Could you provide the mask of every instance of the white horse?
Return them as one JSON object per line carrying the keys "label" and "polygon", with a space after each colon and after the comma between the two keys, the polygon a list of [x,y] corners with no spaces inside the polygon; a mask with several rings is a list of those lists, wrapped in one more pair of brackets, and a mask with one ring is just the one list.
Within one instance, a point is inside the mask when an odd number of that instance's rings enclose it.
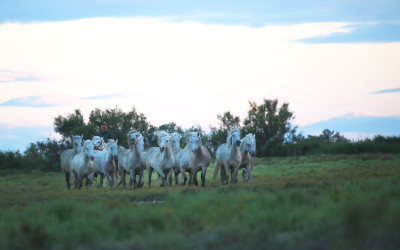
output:
{"label": "white horse", "polygon": [[100,151],[104,149],[105,145],[104,139],[102,137],[98,136],[93,136],[92,138],[92,142],[94,146],[95,150],[100,150]]}
{"label": "white horse", "polygon": [[256,153],[256,141],[255,136],[256,135],[248,133],[241,141],[241,143],[239,149],[242,155],[242,160],[239,169],[243,169],[242,173],[243,181],[246,182],[253,179],[251,171],[252,171],[254,164],[253,157]]}
{"label": "white horse", "polygon": [[190,173],[189,174],[189,181],[191,185],[192,176],[191,175],[191,171],[189,167],[188,156],[191,149],[190,140],[190,132],[186,132],[185,135],[186,145],[184,149],[180,150],[177,154],[175,159],[176,163],[176,164],[179,168],[179,170],[183,177],[184,181],[179,184],[181,185],[185,185],[187,180],[186,172]]}
{"label": "white horse", "polygon": [[[139,188],[143,186],[143,179],[144,165],[141,159],[143,151],[143,136],[138,131],[132,130],[127,134],[128,140],[129,149],[125,149],[121,146],[118,150],[118,170],[121,176],[121,180],[118,184],[119,186],[122,182],[124,188],[126,188],[125,174],[126,176],[127,172],[130,176],[130,186],[135,188]],[[139,175],[138,182],[136,180],[136,175]]]}
{"label": "white horse", "polygon": [[73,135],[72,137],[72,141],[73,149],[67,149],[62,152],[60,156],[61,164],[61,169],[64,174],[66,183],[67,185],[67,189],[70,189],[70,181],[69,183],[71,172],[71,164],[73,157],[77,154],[81,153],[82,147],[82,145],[83,135]]}
{"label": "white horse", "polygon": [[95,175],[100,174],[100,186],[104,187],[103,182],[104,176],[106,176],[109,185],[111,188],[114,184],[114,176],[116,168],[115,162],[114,160],[118,159],[118,154],[117,150],[118,146],[117,147],[118,140],[109,139],[108,141],[109,142],[104,144],[105,146],[104,150],[95,150],[94,153],[95,157],[94,162],[95,171]]}
{"label": "white horse", "polygon": [[[205,178],[208,165],[209,166],[211,159],[210,153],[208,151],[202,144],[200,134],[197,132],[191,132],[190,135],[190,147],[191,149],[188,155],[188,158],[189,168],[191,171],[191,178],[194,180],[192,181],[196,186],[198,185],[197,178],[197,172],[201,171],[201,175],[202,187],[206,186],[205,185]],[[189,184],[191,184],[191,181],[189,181]]]}
{"label": "white horse", "polygon": [[154,169],[158,173],[162,180],[160,186],[164,186],[164,187],[169,185],[169,180],[172,173],[172,170],[175,164],[174,156],[172,151],[171,142],[171,136],[167,132],[163,131],[156,131],[155,134],[158,139],[158,143],[159,147],[153,147],[148,150],[144,155],[144,162],[147,168],[148,174],[148,182],[149,188],[151,185],[151,176]]}
{"label": "white horse", "polygon": [[[179,133],[175,132],[171,134],[172,146],[172,151],[175,159],[175,163],[172,171],[173,171],[175,179],[175,183],[176,185],[181,184],[180,180],[179,179],[180,168],[179,165],[178,154],[183,150],[180,146],[180,139],[181,135]],[[172,178],[170,178],[170,186],[172,183]]]}
{"label": "white horse", "polygon": [[229,178],[229,174],[231,177],[231,183],[237,183],[238,170],[241,163],[242,157],[239,147],[241,142],[240,137],[240,133],[238,128],[234,128],[228,133],[227,142],[219,146],[216,152],[216,158],[214,174],[213,179],[215,179],[221,165],[221,181],[223,185],[227,185]]}
{"label": "white horse", "polygon": [[88,186],[90,187],[91,186],[94,175],[94,146],[91,140],[88,140],[84,141],[81,153],[74,156],[72,160],[71,171],[71,175],[74,179],[75,183],[75,188],[79,190],[82,186],[83,177],[84,178],[88,177]]}

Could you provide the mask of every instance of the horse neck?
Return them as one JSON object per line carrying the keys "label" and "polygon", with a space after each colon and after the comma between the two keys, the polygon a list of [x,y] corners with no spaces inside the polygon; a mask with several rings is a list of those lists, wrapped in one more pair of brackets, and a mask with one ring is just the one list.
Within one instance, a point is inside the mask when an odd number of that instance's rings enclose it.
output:
{"label": "horse neck", "polygon": [[199,139],[199,147],[196,153],[197,156],[202,156],[203,155],[202,142],[200,137]]}
{"label": "horse neck", "polygon": [[82,153],[84,160],[85,163],[89,161],[89,157],[87,153],[86,154],[87,150],[86,149],[82,149],[81,155]]}
{"label": "horse neck", "polygon": [[141,158],[141,155],[142,153],[139,147],[140,147],[139,143],[137,143],[137,145],[136,143],[132,149],[132,151],[136,157],[137,158]]}
{"label": "horse neck", "polygon": [[164,158],[169,159],[172,157],[173,157],[173,153],[172,150],[171,145],[169,142],[168,144],[164,151]]}
{"label": "horse neck", "polygon": [[111,162],[112,160],[112,158],[111,147],[107,147],[109,148],[106,148],[105,157],[107,161],[107,162]]}
{"label": "horse neck", "polygon": [[231,156],[235,156],[239,154],[240,154],[239,147],[234,143],[233,142],[231,146],[230,144],[230,154]]}
{"label": "horse neck", "polygon": [[245,144],[246,144],[246,140],[245,142],[244,139],[239,147],[240,152],[241,152],[243,158],[245,155],[247,155],[248,152],[247,152]]}
{"label": "horse neck", "polygon": [[77,148],[74,142],[73,143],[73,153],[75,154],[79,153],[77,151]]}
{"label": "horse neck", "polygon": [[129,150],[133,150],[134,146],[131,142],[128,142]]}

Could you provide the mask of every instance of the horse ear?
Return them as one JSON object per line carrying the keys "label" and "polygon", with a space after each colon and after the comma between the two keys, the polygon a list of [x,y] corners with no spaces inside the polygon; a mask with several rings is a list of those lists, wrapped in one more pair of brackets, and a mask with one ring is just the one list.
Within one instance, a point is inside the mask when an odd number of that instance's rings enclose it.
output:
{"label": "horse ear", "polygon": [[116,144],[118,144],[118,139],[116,139]]}
{"label": "horse ear", "polygon": [[82,133],[80,137],[83,139],[83,135]]}
{"label": "horse ear", "polygon": [[198,130],[197,135],[199,138],[200,136],[200,132]]}

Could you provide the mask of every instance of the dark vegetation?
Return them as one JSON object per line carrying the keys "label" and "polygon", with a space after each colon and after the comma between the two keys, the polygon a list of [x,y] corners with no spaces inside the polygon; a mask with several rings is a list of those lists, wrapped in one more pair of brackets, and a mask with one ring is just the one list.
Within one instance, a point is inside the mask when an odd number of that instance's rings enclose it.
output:
{"label": "dark vegetation", "polygon": [[[242,123],[239,117],[229,112],[216,115],[220,122],[219,127],[210,127],[210,132],[206,133],[198,125],[185,130],[178,126],[173,122],[156,127],[151,124],[143,113],[138,113],[135,108],[126,113],[117,107],[105,110],[95,109],[90,114],[87,123],[79,109],[68,115],[55,117],[54,122],[54,130],[61,135],[62,139],[58,141],[49,138],[41,142],[31,143],[24,152],[0,151],[0,169],[36,169],[46,171],[60,171],[60,165],[59,156],[64,149],[71,148],[70,142],[71,136],[83,134],[85,139],[91,139],[93,135],[97,135],[102,122],[107,122],[114,138],[118,140],[118,144],[127,147],[126,134],[132,129],[140,130],[145,138],[146,147],[156,146],[156,142],[153,136],[155,130],[164,130],[168,132],[178,132],[183,135],[184,131],[200,131],[203,142],[213,156],[218,146],[226,141],[227,134],[230,128],[239,127],[243,137],[248,133],[255,133],[257,144],[257,156],[261,157],[284,156],[298,156],[328,154],[392,153],[400,152],[400,136],[375,136],[374,138],[356,141],[350,141],[337,132],[326,129],[318,136],[305,136],[297,131],[297,127],[291,125],[291,121],[294,117],[287,103],[279,104],[278,100],[265,100],[260,104],[251,101],[247,116]],[[184,143],[182,138],[182,148]]]}

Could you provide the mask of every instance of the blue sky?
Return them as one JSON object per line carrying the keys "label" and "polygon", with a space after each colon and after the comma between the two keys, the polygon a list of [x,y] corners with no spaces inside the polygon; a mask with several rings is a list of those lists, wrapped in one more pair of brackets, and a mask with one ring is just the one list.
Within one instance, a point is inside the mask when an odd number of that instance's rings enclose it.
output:
{"label": "blue sky", "polygon": [[[4,133],[0,137],[0,150],[24,150],[30,142],[57,135],[53,132],[52,123],[55,116],[68,114],[78,107],[87,115],[94,108],[106,109],[118,106],[127,112],[133,105],[155,125],[174,121],[185,128],[197,124],[206,128],[217,123],[216,115],[229,110],[243,118],[246,114],[249,100],[259,102],[264,98],[277,99],[289,103],[296,117],[294,122],[304,133],[317,134],[326,127],[354,138],[361,138],[378,134],[399,135],[400,99],[400,1],[118,1],[1,1],[0,5],[0,85],[2,89],[0,96],[0,127]],[[166,107],[168,112],[159,108]]]}

